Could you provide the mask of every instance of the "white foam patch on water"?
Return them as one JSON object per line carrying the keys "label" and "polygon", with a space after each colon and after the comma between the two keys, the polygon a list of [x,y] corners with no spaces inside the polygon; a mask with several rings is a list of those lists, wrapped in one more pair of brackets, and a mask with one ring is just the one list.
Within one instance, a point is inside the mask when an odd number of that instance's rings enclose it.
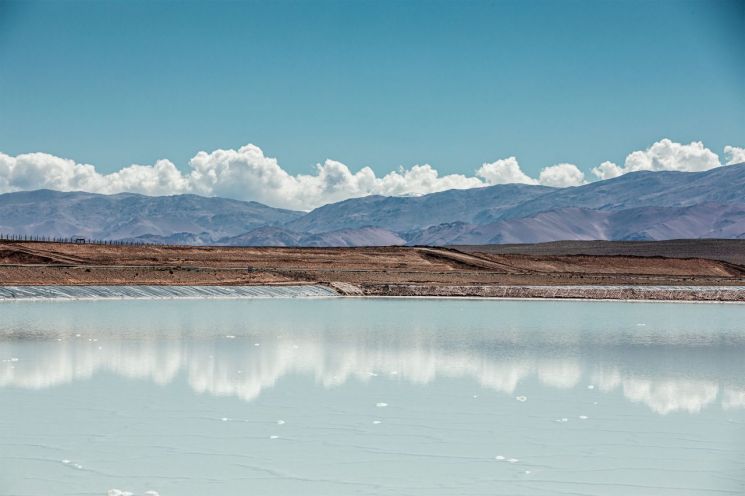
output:
{"label": "white foam patch on water", "polygon": [[273,439],[277,439],[280,437],[276,435],[270,435],[269,438],[273,440]]}
{"label": "white foam patch on water", "polygon": [[284,425],[286,422],[284,420],[280,419],[276,421],[277,425]]}
{"label": "white foam patch on water", "polygon": [[501,461],[505,460],[505,457],[501,455],[497,455],[495,458],[496,460]]}
{"label": "white foam patch on water", "polygon": [[373,420],[372,423],[376,425],[380,424],[383,422],[380,420]]}
{"label": "white foam patch on water", "polygon": [[517,396],[515,399],[518,401],[522,402],[526,402],[527,401],[527,397],[525,396]]}
{"label": "white foam patch on water", "polygon": [[383,408],[388,406],[388,403],[382,402],[377,402],[375,406],[379,408]]}
{"label": "white foam patch on water", "polygon": [[579,419],[583,420],[587,420],[589,417],[585,415],[581,415],[580,414]]}
{"label": "white foam patch on water", "polygon": [[519,462],[519,460],[515,458],[511,458],[507,460],[510,463],[515,463]]}

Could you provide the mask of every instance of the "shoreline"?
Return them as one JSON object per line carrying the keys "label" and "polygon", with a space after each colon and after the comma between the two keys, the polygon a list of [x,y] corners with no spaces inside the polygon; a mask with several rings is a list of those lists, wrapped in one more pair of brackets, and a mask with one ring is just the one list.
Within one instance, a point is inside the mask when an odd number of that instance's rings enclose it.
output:
{"label": "shoreline", "polygon": [[292,298],[337,297],[339,293],[328,287],[321,285],[273,285],[215,286],[121,285],[28,286],[18,285],[16,286],[0,286],[0,302],[37,301],[93,301],[116,300],[138,300],[147,299],[151,300],[238,299]]}
{"label": "shoreline", "polygon": [[695,303],[745,303],[745,286],[729,286],[709,287],[695,286],[659,287],[625,286],[436,286],[410,285],[353,286],[347,283],[330,284],[209,286],[204,285],[184,286],[162,285],[26,285],[0,286],[0,303],[13,302],[137,300],[188,300],[203,299],[332,298],[457,299],[480,300],[575,301],[664,302]]}
{"label": "shoreline", "polygon": [[612,301],[620,300],[635,301],[678,301],[745,302],[745,286],[648,286],[626,285],[593,286],[575,285],[554,286],[536,285],[470,286],[429,286],[407,285],[385,285],[381,286],[363,286],[362,291],[350,294],[354,296],[451,297],[542,299],[566,300],[565,299]]}
{"label": "shoreline", "polygon": [[[85,296],[85,290],[99,298],[95,288],[107,288],[108,297],[123,296],[122,290],[143,297],[142,287],[157,297],[258,296],[255,292],[303,287],[304,291],[329,296],[553,299],[657,301],[745,301],[745,264],[740,264],[740,245],[731,246],[726,260],[674,257],[709,247],[690,239],[673,250],[669,244],[647,244],[649,256],[625,255],[605,255],[492,253],[498,246],[486,246],[461,250],[447,247],[284,248],[266,247],[228,247],[77,245],[42,242],[0,242],[0,297],[14,287],[34,291],[26,297],[47,297],[51,294],[69,291],[68,298]],[[529,251],[531,246],[520,246],[520,250]]]}

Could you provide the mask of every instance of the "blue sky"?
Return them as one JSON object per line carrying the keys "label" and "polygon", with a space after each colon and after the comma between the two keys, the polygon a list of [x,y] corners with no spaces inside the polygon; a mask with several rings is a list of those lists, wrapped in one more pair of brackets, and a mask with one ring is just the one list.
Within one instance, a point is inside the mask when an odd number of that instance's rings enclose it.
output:
{"label": "blue sky", "polygon": [[472,174],[482,163],[516,155],[524,172],[534,177],[542,167],[562,162],[577,164],[585,173],[607,159],[620,164],[628,153],[646,148],[663,137],[682,143],[700,140],[719,155],[725,145],[745,145],[745,2],[710,1],[579,1],[518,2],[348,1],[214,2],[0,2],[0,151],[10,155],[39,151],[92,164],[105,174],[134,163],[151,164],[164,157],[183,170],[194,153],[255,143],[291,174],[311,173],[315,164],[331,157],[356,170],[369,165],[380,175],[403,166],[429,163],[442,173]]}

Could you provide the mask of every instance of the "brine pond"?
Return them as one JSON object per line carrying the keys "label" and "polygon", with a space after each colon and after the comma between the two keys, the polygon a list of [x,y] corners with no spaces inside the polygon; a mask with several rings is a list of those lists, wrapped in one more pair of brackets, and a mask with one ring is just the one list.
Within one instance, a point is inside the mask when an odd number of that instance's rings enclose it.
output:
{"label": "brine pond", "polygon": [[0,494],[5,496],[96,495],[459,495],[745,495],[745,305],[611,302],[329,298],[230,300],[37,301],[0,303]]}

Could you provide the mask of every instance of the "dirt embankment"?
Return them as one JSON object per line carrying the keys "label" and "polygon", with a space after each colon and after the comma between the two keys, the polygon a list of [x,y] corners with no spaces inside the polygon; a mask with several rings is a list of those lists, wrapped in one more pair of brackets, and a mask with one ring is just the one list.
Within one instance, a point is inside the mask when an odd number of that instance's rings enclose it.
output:
{"label": "dirt embankment", "polygon": [[351,296],[394,296],[415,297],[430,296],[447,297],[465,297],[559,299],[637,300],[680,301],[712,301],[745,302],[745,289],[732,286],[581,286],[475,286],[432,286],[410,285],[370,285],[359,287],[334,287],[338,292]]}
{"label": "dirt embankment", "polygon": [[702,258],[648,257],[625,255],[544,255],[513,253],[496,253],[487,246],[483,252],[471,247],[469,252],[446,248],[416,247],[348,248],[268,248],[80,245],[26,242],[0,242],[0,285],[153,284],[176,285],[230,285],[308,283],[335,284],[341,293],[375,295],[396,294],[457,296],[461,295],[486,296],[505,293],[507,287],[550,286],[598,286],[598,292],[605,286],[745,286],[745,266],[727,261]]}
{"label": "dirt embankment", "polygon": [[680,239],[676,240],[650,241],[560,241],[530,244],[515,244],[460,246],[455,246],[456,249],[467,252],[482,252],[494,254],[517,254],[539,256],[583,255],[600,256],[631,256],[677,258],[700,258],[724,261],[740,265],[745,265],[745,239]]}

